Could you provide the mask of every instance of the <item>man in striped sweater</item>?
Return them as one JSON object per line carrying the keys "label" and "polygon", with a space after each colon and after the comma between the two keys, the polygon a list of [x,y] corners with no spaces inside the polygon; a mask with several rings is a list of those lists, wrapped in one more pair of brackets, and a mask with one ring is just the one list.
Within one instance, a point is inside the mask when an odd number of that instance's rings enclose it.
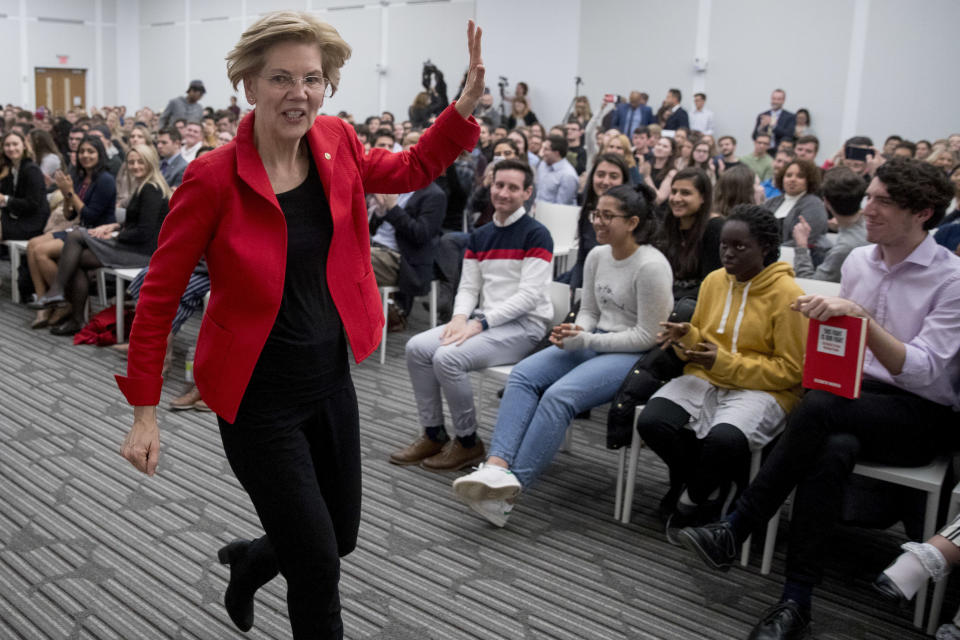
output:
{"label": "man in striped sweater", "polygon": [[[406,359],[424,433],[411,444],[390,456],[390,462],[401,465],[420,464],[430,470],[457,470],[485,460],[485,447],[476,435],[477,423],[469,371],[514,363],[528,355],[549,329],[553,313],[549,295],[553,243],[549,230],[526,214],[523,204],[532,194],[533,172],[525,162],[510,159],[499,162],[494,170],[491,194],[494,210],[493,223],[478,228],[469,237],[452,319],[449,323],[414,336],[406,345]],[[444,426],[441,392],[446,398],[456,437],[450,439]]]}

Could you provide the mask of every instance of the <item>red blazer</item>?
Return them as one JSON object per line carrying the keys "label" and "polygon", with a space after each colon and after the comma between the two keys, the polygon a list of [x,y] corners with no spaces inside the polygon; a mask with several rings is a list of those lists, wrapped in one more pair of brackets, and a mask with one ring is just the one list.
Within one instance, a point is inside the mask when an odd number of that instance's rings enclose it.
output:
{"label": "red blazer", "polygon": [[[253,142],[254,112],[243,119],[234,141],[191,162],[174,195],[140,294],[130,338],[126,376],[115,376],[128,402],[137,407],[158,405],[163,381],[161,372],[169,329],[190,275],[200,258],[205,255],[211,281],[211,298],[201,326],[195,354],[195,379],[205,403],[231,424],[280,307],[285,273],[287,232],[284,217]],[[462,151],[474,148],[480,131],[475,119],[464,120],[452,106],[446,109],[409,152],[393,153],[375,148],[367,155],[350,125],[335,117],[318,117],[306,135],[332,212],[333,232],[327,263],[327,283],[358,363],[377,348],[382,331],[383,309],[371,265],[365,193],[403,193],[423,188],[443,172]]]}

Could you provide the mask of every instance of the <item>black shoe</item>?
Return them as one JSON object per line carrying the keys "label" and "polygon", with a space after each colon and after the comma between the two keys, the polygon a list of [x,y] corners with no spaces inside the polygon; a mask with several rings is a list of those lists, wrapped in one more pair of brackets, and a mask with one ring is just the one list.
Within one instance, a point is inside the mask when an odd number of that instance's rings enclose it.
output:
{"label": "black shoe", "polygon": [[723,521],[699,527],[688,527],[681,530],[678,536],[682,545],[694,552],[712,569],[726,571],[732,566],[736,559],[739,546],[729,522]]}
{"label": "black shoe", "polygon": [[878,593],[882,599],[892,604],[903,606],[907,604],[909,600],[893,580],[889,578],[886,573],[881,573],[872,584],[874,591]]}
{"label": "black shoe", "polygon": [[238,539],[221,548],[218,552],[218,558],[220,563],[231,567],[230,579],[225,594],[224,602],[227,612],[237,628],[244,632],[249,631],[252,627],[254,619],[254,592],[241,588],[239,575],[243,571],[236,569],[235,564],[242,562],[251,544],[249,540]]}
{"label": "black shoe", "polygon": [[42,296],[30,301],[26,305],[29,309],[36,310],[41,310],[51,308],[57,308],[66,306],[66,301],[64,295],[51,296]]}
{"label": "black shoe", "polygon": [[60,324],[50,328],[50,333],[59,336],[72,336],[79,332],[82,328],[81,324],[74,319],[70,318]]}
{"label": "black shoe", "polygon": [[805,612],[795,601],[787,600],[777,604],[767,610],[760,621],[756,624],[749,635],[747,640],[798,640],[806,636],[809,629],[810,619],[809,612]]}

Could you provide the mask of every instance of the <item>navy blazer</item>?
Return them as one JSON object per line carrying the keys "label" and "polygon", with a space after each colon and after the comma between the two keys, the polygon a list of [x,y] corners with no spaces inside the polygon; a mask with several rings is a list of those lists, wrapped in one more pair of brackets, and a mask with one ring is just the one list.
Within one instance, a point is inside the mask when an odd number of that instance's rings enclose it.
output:
{"label": "navy blazer", "polygon": [[397,242],[401,256],[397,285],[401,292],[412,296],[425,294],[429,289],[429,284],[433,278],[433,267],[439,238],[447,207],[447,197],[441,188],[435,183],[431,183],[426,187],[414,192],[404,207],[396,206],[387,211],[383,218],[374,217],[371,221],[370,237],[385,220],[395,227]]}
{"label": "navy blazer", "polygon": [[[116,182],[114,176],[107,170],[103,170],[91,183],[89,187],[82,197],[84,207],[80,213],[79,224],[84,227],[91,228],[116,221],[115,215],[116,197]],[[79,194],[82,182],[74,173],[73,180],[75,193]],[[72,220],[76,218],[75,210],[72,218],[67,219]]]}
{"label": "navy blazer", "polygon": [[[624,128],[627,125],[628,113],[631,109],[630,103],[621,103],[616,106],[610,128],[615,128],[628,136],[632,135],[633,131],[625,131]],[[646,105],[640,105],[641,117],[641,121],[635,125],[638,127],[651,124],[654,120],[654,115],[652,109]]]}
{"label": "navy blazer", "polygon": [[680,106],[676,111],[670,114],[663,128],[665,130],[675,130],[681,127],[689,128],[689,118],[687,112]]}
{"label": "navy blazer", "polygon": [[168,185],[172,188],[178,187],[182,182],[184,172],[188,164],[181,154],[177,153],[171,158],[166,160],[167,164],[166,168],[162,167],[163,160],[161,160],[161,172]]}
{"label": "navy blazer", "polygon": [[[796,123],[796,115],[783,109],[772,132],[773,138],[773,148],[776,148],[782,139],[792,140],[794,139]],[[755,126],[753,133],[753,139],[761,130],[760,122],[762,116],[772,114],[771,110],[767,110],[757,115]],[[769,128],[765,128],[761,133],[770,133]]]}
{"label": "navy blazer", "polygon": [[0,222],[3,240],[27,240],[42,233],[49,217],[50,210],[46,194],[46,187],[43,174],[39,166],[28,158],[21,162],[16,187],[14,187],[12,173],[8,173],[0,182],[0,193],[8,196],[6,207],[0,213]]}

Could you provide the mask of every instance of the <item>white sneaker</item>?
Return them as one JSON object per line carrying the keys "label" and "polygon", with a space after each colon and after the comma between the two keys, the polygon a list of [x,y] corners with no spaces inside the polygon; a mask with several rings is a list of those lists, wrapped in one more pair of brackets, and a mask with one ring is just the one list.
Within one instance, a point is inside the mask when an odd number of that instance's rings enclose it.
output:
{"label": "white sneaker", "polygon": [[510,470],[502,467],[481,463],[475,471],[456,479],[453,483],[453,491],[458,498],[467,503],[488,500],[503,500],[515,497],[521,491],[521,484]]}
{"label": "white sneaker", "polygon": [[484,518],[494,525],[501,528],[505,526],[507,522],[514,505],[503,500],[482,500],[478,501],[471,501],[466,504],[476,513]]}

